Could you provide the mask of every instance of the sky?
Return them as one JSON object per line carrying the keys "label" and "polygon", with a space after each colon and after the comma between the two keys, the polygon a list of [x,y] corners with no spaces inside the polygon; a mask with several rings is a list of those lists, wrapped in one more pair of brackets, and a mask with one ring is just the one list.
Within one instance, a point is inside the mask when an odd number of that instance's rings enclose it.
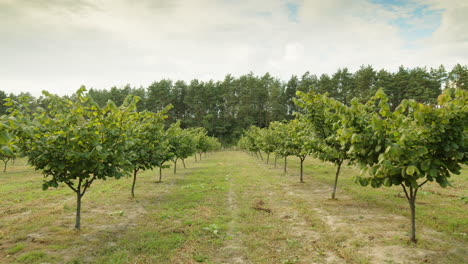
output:
{"label": "sky", "polygon": [[237,0],[0,0],[0,89],[8,93],[28,92],[37,97],[44,90],[61,95],[74,93],[81,85],[91,88],[102,89],[129,84],[133,87],[145,87],[155,81],[166,78],[188,81],[195,78],[206,81],[210,79],[222,80],[227,73],[237,76],[251,72],[261,76],[267,72],[285,81],[294,74],[299,76],[308,71],[314,74],[332,73],[345,66],[354,72],[363,64],[394,71],[401,65],[408,67],[424,66],[437,67],[442,64],[449,70],[457,63],[468,65],[468,1],[462,0]]}

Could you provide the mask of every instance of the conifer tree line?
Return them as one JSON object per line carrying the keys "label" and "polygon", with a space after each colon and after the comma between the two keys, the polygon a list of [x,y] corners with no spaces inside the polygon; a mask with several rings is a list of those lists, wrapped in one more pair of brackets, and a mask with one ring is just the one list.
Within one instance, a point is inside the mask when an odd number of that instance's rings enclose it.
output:
{"label": "conifer tree line", "polygon": [[[120,88],[114,87],[107,89],[90,89],[89,93],[100,106],[104,106],[110,99],[117,105],[121,105],[128,95],[136,95],[142,99],[136,104],[139,111],[147,110],[154,112],[160,111],[170,104],[173,106],[165,122],[166,126],[179,121],[182,128],[197,127],[204,127],[207,131],[208,135],[216,137],[223,143],[229,145],[235,144],[241,135],[243,130],[252,125],[262,128],[267,126],[274,121],[291,120],[297,108],[293,101],[297,91],[305,92],[326,93],[332,98],[348,106],[354,97],[365,103],[381,87],[388,97],[390,108],[394,109],[404,99],[413,99],[419,102],[431,104],[436,103],[437,96],[446,88],[456,87],[468,90],[468,65],[457,64],[449,71],[442,66],[428,69],[424,67],[408,68],[402,66],[395,72],[391,72],[384,69],[375,69],[371,66],[362,66],[357,71],[352,72],[346,68],[339,69],[335,73],[318,75],[307,72],[300,76],[293,76],[288,80],[284,81],[267,73],[261,76],[251,73],[237,77],[227,74],[223,80],[215,81],[202,81],[195,79],[188,82],[177,80],[164,79],[156,81],[147,87],[134,88],[129,85]],[[46,102],[44,97],[30,98],[31,104],[45,107]],[[23,95],[7,95],[0,90],[0,100],[9,97],[14,99]],[[0,114],[6,114],[6,106],[0,106]]]}
{"label": "conifer tree line", "polygon": [[304,183],[303,163],[306,158],[311,156],[326,162],[330,162],[337,167],[331,197],[336,200],[337,185],[341,167],[345,163],[358,166],[361,171],[359,175],[353,175],[355,182],[363,186],[369,185],[374,188],[400,186],[409,203],[411,220],[410,240],[416,243],[416,199],[418,191],[429,182],[434,182],[443,187],[449,186],[449,180],[452,174],[460,174],[463,165],[468,165],[468,90],[460,88],[447,88],[437,98],[435,103],[430,102],[421,103],[411,99],[404,99],[396,107],[381,87],[367,102],[357,98],[352,99],[349,105],[325,94],[320,94],[313,91],[307,93],[297,92],[298,98],[293,100],[298,109],[293,120],[281,122],[272,122],[269,127],[261,128],[254,126],[247,128],[238,142],[238,146],[264,161],[262,153],[266,154],[266,163],[269,163],[270,155],[274,155],[276,168],[278,158],[284,159],[284,172],[287,172],[287,157],[297,157],[300,161],[299,182]]}

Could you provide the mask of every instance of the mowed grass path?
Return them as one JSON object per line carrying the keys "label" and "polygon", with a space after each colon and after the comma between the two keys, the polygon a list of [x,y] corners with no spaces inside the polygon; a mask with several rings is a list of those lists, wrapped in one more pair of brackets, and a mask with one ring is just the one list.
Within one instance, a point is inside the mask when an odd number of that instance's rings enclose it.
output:
{"label": "mowed grass path", "polygon": [[310,159],[305,162],[305,184],[298,183],[298,162],[290,157],[287,175],[282,172],[282,161],[278,160],[278,169],[242,152],[226,151],[212,154],[197,163],[190,157],[184,170],[179,163],[177,175],[170,169],[164,170],[163,183],[157,183],[157,171],[139,174],[135,199],[130,196],[131,178],[95,182],[83,199],[82,231],[74,231],[75,198],[68,187],[41,191],[41,176],[19,160],[6,174],[0,174],[0,263],[264,263],[465,263],[468,258],[466,187],[468,180],[465,170],[463,175],[454,177],[452,188],[442,189],[433,184],[420,191],[418,206],[418,244],[409,243],[407,237],[409,226],[407,203],[399,188],[374,189],[355,185],[350,178],[356,171],[351,168],[344,168],[337,196],[339,200],[329,200],[334,173],[334,166]]}

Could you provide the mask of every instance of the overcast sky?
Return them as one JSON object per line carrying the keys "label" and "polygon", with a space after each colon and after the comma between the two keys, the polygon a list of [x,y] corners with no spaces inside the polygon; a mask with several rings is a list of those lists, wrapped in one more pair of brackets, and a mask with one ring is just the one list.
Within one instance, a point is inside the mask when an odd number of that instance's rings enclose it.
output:
{"label": "overcast sky", "polygon": [[90,88],[107,89],[114,85],[120,87],[128,83],[133,87],[146,86],[152,82],[164,78],[189,80],[194,78],[222,80],[226,74],[241,75],[252,71],[259,76],[267,72],[286,81],[292,74],[301,75],[306,71],[317,74],[335,72],[338,68],[347,67],[354,71],[361,65],[369,65],[394,71],[400,64],[408,67],[421,66],[435,67],[443,63],[449,70],[455,63],[468,64],[468,0],[302,0],[124,0],[0,0],[0,89],[8,93],[30,92],[37,97],[42,89],[62,95],[74,93],[82,84]]}

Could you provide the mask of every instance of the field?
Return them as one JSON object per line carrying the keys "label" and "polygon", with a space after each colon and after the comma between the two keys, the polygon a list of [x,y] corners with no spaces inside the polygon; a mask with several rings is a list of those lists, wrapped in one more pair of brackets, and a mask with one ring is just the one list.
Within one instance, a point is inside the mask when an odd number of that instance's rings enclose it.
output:
{"label": "field", "polygon": [[417,245],[407,241],[410,226],[408,205],[401,188],[381,188],[361,187],[353,183],[351,177],[358,173],[353,167],[345,167],[342,172],[336,200],[329,200],[335,169],[333,165],[308,158],[305,163],[305,183],[299,183],[298,159],[290,157],[288,163],[288,173],[284,174],[282,168],[283,161],[279,160],[276,169],[271,158],[270,165],[243,152],[225,151],[211,154],[196,163],[193,157],[186,161],[187,169],[178,166],[178,172],[174,175],[171,168],[165,169],[162,183],[157,183],[157,170],[140,173],[136,188],[136,197],[132,199],[130,194],[131,178],[95,182],[83,199],[81,231],[74,231],[75,198],[67,186],[41,191],[41,175],[25,164],[25,160],[17,160],[5,173],[0,173],[0,263],[311,263],[466,263],[468,258],[468,191],[468,168],[451,179],[452,187],[443,189],[432,182],[421,189],[417,201]]}

